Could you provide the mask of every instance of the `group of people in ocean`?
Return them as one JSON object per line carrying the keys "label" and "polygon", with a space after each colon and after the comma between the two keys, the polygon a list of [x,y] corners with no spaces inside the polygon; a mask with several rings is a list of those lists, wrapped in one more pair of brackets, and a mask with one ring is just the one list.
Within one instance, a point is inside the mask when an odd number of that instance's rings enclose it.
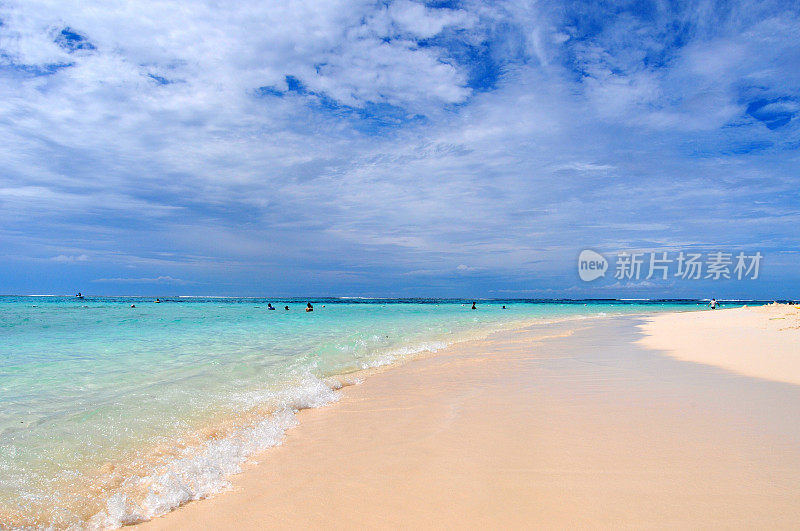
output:
{"label": "group of people in ocean", "polygon": [[[313,312],[314,308],[312,304],[308,302],[305,309],[306,312]],[[276,308],[269,302],[267,308],[269,310],[276,310]],[[285,305],[283,310],[289,311],[290,309],[289,305]],[[158,297],[153,303],[162,303]],[[135,304],[131,304],[131,308],[136,308]],[[323,304],[322,308],[326,307]]]}
{"label": "group of people in ocean", "polygon": [[[312,304],[308,302],[305,308],[305,312],[313,312],[314,308]],[[270,301],[267,306],[267,310],[278,310]],[[477,310],[476,302],[472,302],[471,310]],[[289,305],[285,305],[284,308],[285,311],[289,311],[290,309]],[[157,303],[161,303],[160,299],[157,298],[154,302]],[[502,305],[502,309],[506,309],[506,305]],[[132,304],[131,307],[135,309],[135,305]],[[325,305],[322,306],[324,309]]]}
{"label": "group of people in ocean", "polygon": [[[308,302],[305,309],[305,312],[313,312],[314,308],[312,304]],[[278,309],[274,307],[270,301],[267,307],[268,310],[275,310]],[[476,302],[473,301],[471,307],[472,311],[477,309]],[[713,300],[710,308],[714,309],[717,301]],[[83,295],[79,292],[76,296],[76,298],[83,299]],[[289,311],[290,309],[289,305],[285,305],[284,308],[285,311]],[[156,298],[154,303],[161,303],[160,298]],[[131,308],[136,308],[135,304],[131,304]],[[506,305],[502,305],[502,309],[506,309]],[[325,305],[322,306],[324,309]]]}
{"label": "group of people in ocean", "polygon": [[[309,301],[306,306],[305,311],[308,312],[313,312],[314,310],[313,306]],[[270,303],[268,303],[267,309],[270,310],[276,310],[276,308]],[[284,310],[289,311],[290,307],[288,305],[284,305]],[[323,308],[325,307],[323,304]]]}

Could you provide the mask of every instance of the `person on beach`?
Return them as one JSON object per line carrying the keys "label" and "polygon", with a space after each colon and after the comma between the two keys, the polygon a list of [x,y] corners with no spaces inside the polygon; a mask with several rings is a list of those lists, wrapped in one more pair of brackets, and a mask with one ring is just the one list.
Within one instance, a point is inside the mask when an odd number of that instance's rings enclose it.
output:
{"label": "person on beach", "polygon": [[711,309],[713,310],[716,309],[717,303],[716,299],[713,299],[713,297],[709,304]]}
{"label": "person on beach", "polygon": [[474,310],[478,309],[476,307],[476,303],[474,302],[473,301],[471,309]]}
{"label": "person on beach", "polygon": [[275,310],[275,306],[274,308],[271,303],[268,303],[268,310]]}
{"label": "person on beach", "polygon": [[305,310],[307,312],[313,312],[313,307],[311,303],[307,303],[307,306]]}

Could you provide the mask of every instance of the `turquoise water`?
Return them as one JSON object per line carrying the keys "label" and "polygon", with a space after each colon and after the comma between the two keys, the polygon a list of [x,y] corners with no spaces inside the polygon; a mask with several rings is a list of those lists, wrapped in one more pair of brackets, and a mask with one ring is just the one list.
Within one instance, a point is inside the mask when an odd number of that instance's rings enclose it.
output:
{"label": "turquoise water", "polygon": [[314,300],[315,312],[304,313],[305,300],[271,300],[278,310],[267,311],[267,300],[179,298],[156,304],[150,299],[122,298],[0,297],[0,526],[113,527],[162,514],[184,502],[212,494],[228,486],[228,478],[252,453],[280,442],[285,430],[293,425],[298,409],[321,406],[337,399],[337,388],[353,383],[364,369],[396,363],[406,358],[501,329],[550,320],[573,319],[605,314],[702,308],[704,302],[569,302],[480,301],[474,312],[466,301]]}

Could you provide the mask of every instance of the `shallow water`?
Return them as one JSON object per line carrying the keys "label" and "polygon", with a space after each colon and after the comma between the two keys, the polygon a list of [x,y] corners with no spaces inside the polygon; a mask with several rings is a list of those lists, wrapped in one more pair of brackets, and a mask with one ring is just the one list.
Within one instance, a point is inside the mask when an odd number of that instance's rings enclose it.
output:
{"label": "shallow water", "polygon": [[703,302],[592,301],[578,302],[480,301],[475,312],[465,301],[316,299],[314,313],[304,313],[305,300],[270,300],[279,309],[269,312],[266,299],[177,298],[158,304],[147,298],[0,297],[0,526],[113,527],[162,514],[186,501],[207,496],[228,486],[227,479],[254,452],[281,442],[284,431],[295,423],[295,411],[335,401],[338,388],[351,382],[350,373],[387,364],[498,330],[532,322],[580,318],[604,314],[703,308]]}

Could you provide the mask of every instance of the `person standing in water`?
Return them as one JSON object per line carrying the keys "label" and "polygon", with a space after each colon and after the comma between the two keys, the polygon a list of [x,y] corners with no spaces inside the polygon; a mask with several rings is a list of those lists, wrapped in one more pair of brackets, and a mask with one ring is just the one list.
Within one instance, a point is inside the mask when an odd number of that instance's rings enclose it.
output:
{"label": "person standing in water", "polygon": [[290,309],[288,305],[285,306],[285,310],[289,311],[288,310]]}
{"label": "person standing in water", "polygon": [[476,307],[476,303],[474,302],[473,301],[471,309],[474,310],[478,309]]}
{"label": "person standing in water", "polygon": [[709,304],[711,309],[713,310],[716,309],[717,303],[716,299],[714,298],[713,297]]}
{"label": "person standing in water", "polygon": [[313,312],[313,307],[311,303],[307,303],[307,306],[305,310],[307,312]]}

